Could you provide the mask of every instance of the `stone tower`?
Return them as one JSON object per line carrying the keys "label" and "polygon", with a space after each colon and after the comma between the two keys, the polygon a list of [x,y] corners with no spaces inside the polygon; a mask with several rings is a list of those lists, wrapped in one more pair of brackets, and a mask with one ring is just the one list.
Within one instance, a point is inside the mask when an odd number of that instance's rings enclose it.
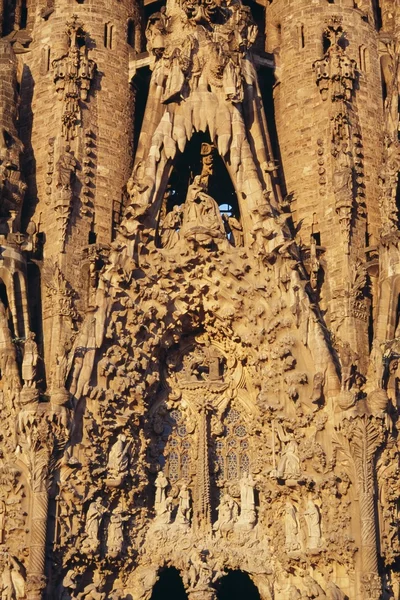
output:
{"label": "stone tower", "polygon": [[163,2],[124,0],[0,0],[0,257],[0,589],[2,599],[193,600],[400,599],[398,441],[400,330],[399,178],[400,10],[395,0],[218,0],[167,0]]}

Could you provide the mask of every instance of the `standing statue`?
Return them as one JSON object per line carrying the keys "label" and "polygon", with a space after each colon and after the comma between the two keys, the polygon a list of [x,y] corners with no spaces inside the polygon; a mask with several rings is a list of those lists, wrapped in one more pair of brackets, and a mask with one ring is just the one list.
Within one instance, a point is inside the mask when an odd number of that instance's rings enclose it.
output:
{"label": "standing statue", "polygon": [[66,190],[70,190],[72,177],[77,167],[77,161],[75,157],[68,144],[67,143],[64,154],[61,155],[56,165],[58,178],[57,179],[57,187]]}
{"label": "standing statue", "polygon": [[224,494],[221,498],[220,503],[217,509],[218,513],[218,520],[214,523],[213,528],[214,531],[218,531],[222,537],[227,537],[228,533],[234,529],[234,526],[238,516],[238,507],[237,503],[233,500],[229,494]]}
{"label": "standing statue", "polygon": [[278,466],[276,473],[276,477],[283,479],[298,479],[301,475],[300,464],[300,460],[298,454],[298,446],[296,440],[291,440],[285,448],[279,461]]}
{"label": "standing statue", "polygon": [[307,506],[304,515],[307,526],[308,536],[308,541],[307,545],[309,549],[316,549],[320,546],[321,540],[321,536],[320,515],[318,507],[310,499],[307,503]]}
{"label": "standing statue", "polygon": [[129,448],[126,437],[123,433],[119,433],[116,441],[112,447],[109,454],[107,466],[107,470],[109,478],[116,479],[125,476],[128,470],[129,460],[128,452]]}
{"label": "standing statue", "polygon": [[164,474],[163,471],[159,471],[156,480],[155,484],[156,488],[155,501],[154,509],[155,507],[156,518],[159,523],[167,524],[171,522],[171,518],[172,502],[171,498],[167,498],[166,493],[166,489],[169,484],[168,480]]}
{"label": "standing statue", "polygon": [[243,228],[241,224],[236,217],[232,216],[228,216],[226,213],[222,215],[225,228],[227,234],[231,236],[230,240],[233,246],[238,247],[242,247],[244,243],[244,239]]}
{"label": "standing statue", "polygon": [[341,385],[342,391],[349,391],[353,380],[353,371],[355,366],[358,359],[358,355],[354,352],[352,350],[348,342],[345,342],[339,346],[339,354],[342,372]]}
{"label": "standing statue", "polygon": [[123,526],[124,518],[122,508],[118,505],[111,514],[107,537],[107,549],[109,556],[113,557],[117,557],[120,552],[122,551],[124,538],[123,531]]}
{"label": "standing statue", "polygon": [[92,552],[96,552],[98,548],[99,544],[99,530],[103,515],[106,511],[106,509],[103,505],[101,500],[98,496],[98,498],[90,504],[87,512],[86,519],[85,529],[86,537],[84,544],[85,547]]}
{"label": "standing statue", "polygon": [[243,527],[252,528],[256,521],[256,516],[254,494],[254,489],[255,483],[252,476],[245,472],[240,480],[241,502],[240,516],[237,525],[242,528]]}
{"label": "standing statue", "polygon": [[24,382],[24,387],[35,387],[35,381],[38,361],[39,357],[37,345],[35,341],[35,334],[30,331],[27,334],[25,343],[24,344],[24,349],[22,367],[22,378]]}
{"label": "standing statue", "polygon": [[176,519],[176,523],[181,524],[190,524],[191,514],[191,504],[190,491],[188,488],[186,483],[183,483],[178,496],[179,500],[179,504]]}
{"label": "standing statue", "polygon": [[56,356],[56,363],[53,368],[51,380],[51,386],[53,390],[65,389],[66,377],[67,379],[68,359],[67,348],[63,344],[60,351]]}
{"label": "standing statue", "polygon": [[300,550],[299,535],[299,524],[297,516],[297,510],[290,502],[286,502],[285,507],[285,519],[284,523],[285,531],[285,544],[286,550],[290,552]]}

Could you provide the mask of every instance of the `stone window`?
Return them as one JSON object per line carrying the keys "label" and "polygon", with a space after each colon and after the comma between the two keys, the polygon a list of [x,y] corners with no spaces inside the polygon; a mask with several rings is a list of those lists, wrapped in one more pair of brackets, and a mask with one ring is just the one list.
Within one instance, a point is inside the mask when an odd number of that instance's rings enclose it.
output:
{"label": "stone window", "polygon": [[104,27],[104,47],[109,49],[113,49],[113,33],[114,26],[110,23],[106,23]]}
{"label": "stone window", "polygon": [[229,411],[224,420],[224,437],[216,441],[215,448],[215,457],[218,470],[218,480],[238,481],[244,473],[249,473],[250,467],[249,445],[247,437],[248,435],[247,429],[242,420],[239,412],[233,409]]}

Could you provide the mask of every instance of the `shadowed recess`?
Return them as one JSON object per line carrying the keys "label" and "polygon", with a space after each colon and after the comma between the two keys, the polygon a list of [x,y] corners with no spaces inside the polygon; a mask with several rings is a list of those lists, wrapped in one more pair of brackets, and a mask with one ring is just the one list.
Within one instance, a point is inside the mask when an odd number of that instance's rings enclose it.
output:
{"label": "shadowed recess", "polygon": [[174,568],[167,568],[161,572],[160,577],[154,587],[151,600],[187,600],[187,596],[178,570]]}
{"label": "shadowed recess", "polygon": [[231,571],[226,576],[221,579],[220,588],[218,594],[218,600],[261,600],[257,587],[255,585],[247,574],[241,571]]}

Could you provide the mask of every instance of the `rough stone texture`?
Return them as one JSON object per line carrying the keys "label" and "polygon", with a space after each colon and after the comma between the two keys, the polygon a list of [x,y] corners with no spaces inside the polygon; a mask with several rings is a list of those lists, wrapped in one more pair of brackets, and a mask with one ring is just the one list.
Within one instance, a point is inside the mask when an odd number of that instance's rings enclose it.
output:
{"label": "rough stone texture", "polygon": [[1,0],[0,7],[0,585],[1,600],[149,600],[158,598],[296,600],[400,600],[399,477],[400,444],[398,439],[400,332],[399,170],[400,8],[396,0],[273,0],[245,5],[239,0],[168,0],[165,4],[125,0]]}

